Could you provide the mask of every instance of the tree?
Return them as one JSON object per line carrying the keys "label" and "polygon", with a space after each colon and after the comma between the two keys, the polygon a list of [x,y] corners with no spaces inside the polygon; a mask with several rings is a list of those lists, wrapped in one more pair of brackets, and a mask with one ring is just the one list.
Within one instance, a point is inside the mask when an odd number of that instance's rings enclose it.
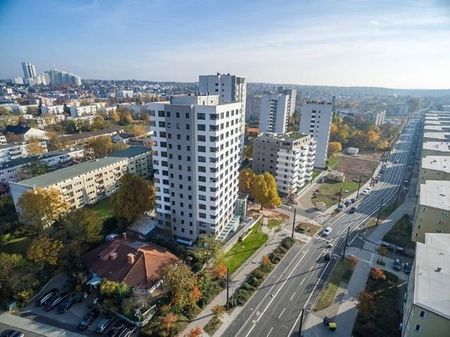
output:
{"label": "tree", "polygon": [[253,171],[249,168],[248,168],[241,170],[239,174],[239,191],[247,194],[251,194],[253,182],[256,176]]}
{"label": "tree", "polygon": [[213,313],[214,317],[216,320],[220,320],[225,311],[225,309],[223,305],[216,305],[211,309]]}
{"label": "tree", "polygon": [[161,319],[162,327],[168,334],[172,329],[173,329],[174,325],[177,321],[177,315],[171,312],[167,314]]}
{"label": "tree", "polygon": [[130,289],[128,285],[122,282],[121,283],[112,281],[105,279],[104,278],[100,284],[100,289],[99,287],[100,293],[101,295],[108,298],[115,298],[120,300],[126,298],[130,296],[132,290]]}
{"label": "tree", "polygon": [[181,310],[191,303],[190,293],[197,285],[197,278],[191,270],[186,264],[182,263],[177,263],[175,264],[169,264],[163,268],[161,275],[161,279],[163,280],[163,285],[166,289],[170,295],[171,303],[176,309]]}
{"label": "tree", "polygon": [[245,146],[244,151],[244,159],[245,159],[249,160],[253,158],[253,154],[254,144],[252,140],[252,142]]}
{"label": "tree", "polygon": [[131,129],[131,133],[136,137],[143,136],[141,135],[145,134],[145,130],[143,126],[141,125],[133,125]]}
{"label": "tree", "polygon": [[191,329],[185,337],[201,337],[203,333],[202,328],[197,326],[193,329]]}
{"label": "tree", "polygon": [[88,243],[96,243],[101,241],[103,237],[102,234],[103,227],[103,223],[97,215],[92,209],[88,208],[80,208],[69,214],[64,221],[64,229],[70,239]]}
{"label": "tree", "polygon": [[223,255],[222,248],[222,243],[218,240],[217,240],[213,234],[200,234],[197,240],[197,244],[192,250],[192,252],[195,257],[197,261],[203,263],[211,259],[215,261],[220,261]]}
{"label": "tree", "polygon": [[63,247],[63,243],[59,240],[50,238],[47,236],[41,236],[33,240],[27,251],[27,258],[31,261],[38,264],[42,264],[57,265],[59,261],[59,255],[60,251]]}
{"label": "tree", "polygon": [[47,131],[48,142],[48,146],[49,150],[53,151],[54,150],[59,150],[64,148],[66,144],[65,143],[65,142],[57,132],[53,131]]}
{"label": "tree", "polygon": [[328,146],[328,153],[331,154],[335,154],[342,151],[342,147],[341,143],[334,141],[336,142],[330,142]]}
{"label": "tree", "polygon": [[41,175],[46,173],[49,172],[49,168],[46,162],[45,162],[38,160],[34,160],[22,168],[21,173],[26,177]]}
{"label": "tree", "polygon": [[190,296],[190,303],[192,306],[196,305],[197,302],[202,298],[202,294],[198,286],[194,286],[191,292],[190,293],[189,298]]}
{"label": "tree", "polygon": [[256,201],[261,204],[261,208],[268,207],[278,207],[281,203],[281,199],[278,194],[276,182],[275,178],[268,171],[262,174],[255,177],[252,184],[252,195],[255,200]]}
{"label": "tree", "polygon": [[361,311],[364,316],[366,316],[372,312],[374,308],[374,304],[375,298],[374,294],[371,292],[366,290],[359,294],[358,298],[359,302],[357,305],[358,309]]}
{"label": "tree", "polygon": [[62,124],[64,128],[67,133],[72,133],[70,134],[76,133],[78,132],[78,128],[77,124],[74,120],[70,120],[66,119]]}
{"label": "tree", "polygon": [[221,262],[216,265],[214,269],[215,276],[220,279],[225,279],[227,274],[227,266],[223,263]]}
{"label": "tree", "polygon": [[40,140],[36,138],[31,138],[27,143],[27,151],[29,155],[35,155],[42,154],[44,151],[43,146],[42,148]]}
{"label": "tree", "polygon": [[262,259],[262,265],[265,266],[270,265],[271,263],[270,258],[266,255],[264,255]]}
{"label": "tree", "polygon": [[109,117],[113,122],[118,123],[120,120],[120,116],[118,112],[117,111],[113,111],[109,113]]}
{"label": "tree", "polygon": [[121,183],[119,190],[112,198],[112,204],[115,215],[121,219],[125,219],[129,224],[135,220],[146,211],[153,209],[155,206],[155,192],[154,187],[147,182],[144,178],[126,173],[122,178],[120,183]]}
{"label": "tree", "polygon": [[110,136],[100,136],[93,139],[92,139],[87,142],[87,147],[92,149],[96,157],[103,157],[112,152],[113,148],[113,144]]}
{"label": "tree", "polygon": [[67,203],[64,200],[59,190],[51,188],[35,188],[37,189],[25,191],[18,201],[20,217],[22,221],[33,226],[38,229],[42,229],[48,227],[56,221],[63,214],[67,211],[68,207]]}
{"label": "tree", "polygon": [[373,267],[372,266],[370,273],[372,279],[375,280],[383,279],[383,281],[386,277],[385,273],[384,272],[381,268]]}
{"label": "tree", "polygon": [[100,130],[105,128],[106,127],[106,123],[103,117],[101,116],[96,116],[93,121],[92,126],[93,129]]}

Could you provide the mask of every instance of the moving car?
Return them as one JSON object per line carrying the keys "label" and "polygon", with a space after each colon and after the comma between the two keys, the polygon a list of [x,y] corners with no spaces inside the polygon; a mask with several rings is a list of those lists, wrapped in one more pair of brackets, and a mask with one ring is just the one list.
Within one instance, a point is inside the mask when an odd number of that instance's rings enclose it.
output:
{"label": "moving car", "polygon": [[0,332],[0,337],[24,337],[24,333],[21,332],[16,330],[8,329],[9,330],[4,330],[1,334]]}
{"label": "moving car", "polygon": [[46,311],[51,311],[63,301],[69,297],[70,295],[70,293],[68,292],[64,292],[60,294],[51,298],[45,303],[45,307]]}
{"label": "moving car", "polygon": [[349,211],[349,214],[351,214],[355,213],[357,208],[356,207],[352,207]]}
{"label": "moving car", "polygon": [[401,259],[395,259],[395,262],[394,260],[392,268],[397,271],[401,271],[402,269],[402,264],[400,260]]}
{"label": "moving car", "polygon": [[404,265],[404,273],[406,274],[410,274],[411,270],[411,266],[407,261]]}
{"label": "moving car", "polygon": [[114,233],[107,235],[105,239],[107,241],[112,241],[119,237],[119,235]]}
{"label": "moving car", "polygon": [[110,317],[105,317],[100,320],[96,326],[95,331],[98,333],[102,333],[107,330],[110,325],[111,325],[115,318],[114,316],[108,316]]}
{"label": "moving car", "polygon": [[40,306],[44,305],[46,301],[47,301],[52,297],[56,295],[59,291],[58,289],[54,288],[47,292],[41,297],[40,297],[36,303],[36,305]]}
{"label": "moving car", "polygon": [[332,230],[332,228],[331,227],[327,227],[323,229],[322,234],[324,236],[329,236]]}
{"label": "moving car", "polygon": [[78,328],[79,326],[79,329],[83,330],[87,329],[92,322],[98,317],[99,313],[97,310],[91,310],[80,322]]}

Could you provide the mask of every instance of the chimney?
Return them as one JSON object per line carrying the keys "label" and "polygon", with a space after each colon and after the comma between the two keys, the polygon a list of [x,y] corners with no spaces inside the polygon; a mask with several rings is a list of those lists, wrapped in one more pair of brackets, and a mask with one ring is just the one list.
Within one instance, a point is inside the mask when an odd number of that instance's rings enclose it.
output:
{"label": "chimney", "polygon": [[134,253],[130,253],[128,254],[127,255],[128,259],[128,263],[132,265],[133,263],[134,265],[136,255]]}

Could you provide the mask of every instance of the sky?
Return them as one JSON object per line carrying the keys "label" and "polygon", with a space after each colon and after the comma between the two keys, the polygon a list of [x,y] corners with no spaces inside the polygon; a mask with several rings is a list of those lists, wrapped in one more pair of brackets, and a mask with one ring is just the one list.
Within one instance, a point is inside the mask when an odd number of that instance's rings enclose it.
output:
{"label": "sky", "polygon": [[397,88],[450,88],[450,0],[204,0],[0,0],[0,79],[22,76],[21,61],[34,63],[39,72],[54,68],[72,72],[88,79],[132,79],[194,82],[199,74],[230,73],[246,77],[249,82],[350,86],[371,86]]}

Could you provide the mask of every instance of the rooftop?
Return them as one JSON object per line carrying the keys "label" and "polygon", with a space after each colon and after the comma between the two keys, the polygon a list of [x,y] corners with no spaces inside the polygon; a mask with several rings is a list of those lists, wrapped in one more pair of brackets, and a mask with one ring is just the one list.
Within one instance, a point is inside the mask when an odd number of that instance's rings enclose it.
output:
{"label": "rooftop", "polygon": [[426,139],[445,140],[450,140],[450,132],[440,132],[430,131],[428,132],[424,132],[423,138]]}
{"label": "rooftop", "polygon": [[24,165],[30,163],[34,161],[46,159],[59,156],[66,154],[68,154],[75,151],[83,150],[83,148],[74,148],[76,149],[69,150],[63,151],[65,150],[58,150],[45,153],[38,155],[30,156],[28,157],[15,159],[10,161],[6,162],[0,164],[0,169],[8,168],[13,167]]}
{"label": "rooftop", "polygon": [[420,185],[420,190],[419,201],[420,205],[434,208],[444,210],[450,210],[450,181],[429,180],[424,183]]}
{"label": "rooftop", "polygon": [[442,152],[450,152],[450,142],[442,142],[430,141],[427,141],[423,142],[423,149],[426,150],[430,150]]}
{"label": "rooftop", "polygon": [[425,244],[417,242],[416,249],[416,253],[414,283],[414,297],[413,301],[415,305],[419,306],[446,318],[450,320],[450,287],[447,286],[450,279],[450,234],[425,233]]}
{"label": "rooftop", "polygon": [[433,155],[434,156],[426,156],[422,158],[421,168],[426,169],[440,171],[447,173],[450,173],[450,157]]}
{"label": "rooftop", "polygon": [[424,128],[425,132],[426,130],[433,131],[438,131],[443,132],[448,131],[446,132],[450,131],[450,125],[425,125]]}
{"label": "rooftop", "polygon": [[132,157],[149,152],[152,149],[142,146],[131,146],[126,149],[114,152],[109,156],[113,157]]}
{"label": "rooftop", "polygon": [[308,136],[308,135],[295,132],[290,132],[282,134],[280,133],[267,132],[263,132],[258,136],[262,137],[274,139],[281,141],[294,141]]}

